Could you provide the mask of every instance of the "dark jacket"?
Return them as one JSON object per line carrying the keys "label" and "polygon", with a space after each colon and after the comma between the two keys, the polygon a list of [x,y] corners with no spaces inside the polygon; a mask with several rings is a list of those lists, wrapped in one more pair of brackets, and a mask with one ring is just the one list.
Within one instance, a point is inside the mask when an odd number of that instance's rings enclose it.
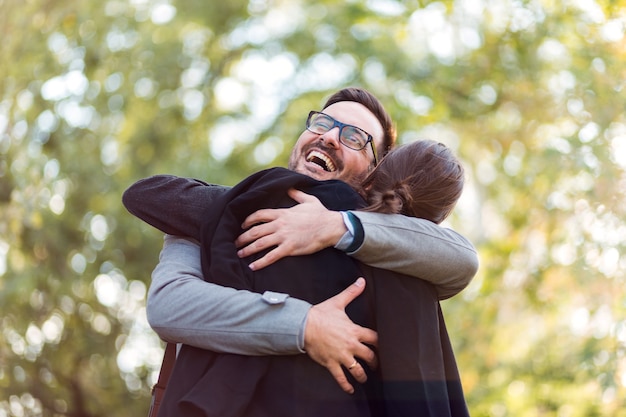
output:
{"label": "dark jacket", "polygon": [[253,259],[237,259],[234,240],[242,232],[240,225],[247,216],[258,209],[289,207],[295,203],[285,195],[288,188],[298,188],[319,198],[326,207],[332,210],[344,210],[362,207],[365,202],[346,184],[339,181],[320,181],[280,168],[275,168],[252,175],[216,200],[207,213],[201,235],[203,273],[207,281],[226,286],[258,292],[271,291],[283,292],[316,304],[338,294],[364,272],[368,282],[366,296],[360,297],[348,306],[347,313],[354,322],[379,331],[379,368],[376,372],[366,368],[369,375],[366,385],[351,381],[356,390],[351,396],[343,392],[327,370],[304,355],[256,357],[217,353],[188,346],[181,349],[158,416],[217,416],[221,417],[290,416],[335,416],[339,417],[384,416],[466,416],[467,412],[455,363],[434,287],[422,280],[368,267],[361,271],[358,265],[342,252],[329,248],[312,255],[285,258],[267,268],[253,272],[247,266]]}

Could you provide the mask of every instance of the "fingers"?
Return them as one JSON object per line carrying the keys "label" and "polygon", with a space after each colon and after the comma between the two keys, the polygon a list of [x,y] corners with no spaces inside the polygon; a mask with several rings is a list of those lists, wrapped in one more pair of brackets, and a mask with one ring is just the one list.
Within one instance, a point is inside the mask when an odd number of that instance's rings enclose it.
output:
{"label": "fingers", "polygon": [[[244,221],[242,225],[242,229],[247,229],[257,224],[270,222],[279,218],[285,209],[260,209],[248,216]],[[316,203],[321,206],[323,206],[318,198],[312,195],[307,194],[299,190],[291,188],[293,189],[288,190],[288,195],[298,203],[304,203],[308,202],[312,203]]]}
{"label": "fingers", "polygon": [[240,235],[235,241],[236,247],[240,248],[236,254],[241,258],[252,255],[270,247],[278,245],[280,242],[280,236],[273,234],[262,234],[264,233],[260,226],[257,226]]}
{"label": "fingers", "polygon": [[367,380],[367,375],[361,364],[355,359],[354,359],[352,363],[346,367],[353,377],[360,383],[365,383]]}
{"label": "fingers", "polygon": [[271,228],[266,224],[256,226],[245,232],[236,239],[235,245],[240,248],[237,252],[238,258],[245,258],[252,255],[257,254],[269,248],[274,247],[274,248],[258,259],[248,265],[253,270],[259,270],[264,268],[289,255],[292,248],[291,242],[285,242],[281,240],[281,236],[275,233],[271,233]]}
{"label": "fingers", "polygon": [[377,342],[377,337],[376,333],[370,330],[370,329],[364,329],[375,334],[373,336],[374,343],[366,342],[361,339],[362,343],[356,346],[353,353],[354,357],[362,359],[371,369],[377,369],[378,365],[377,357],[373,349],[372,349],[366,345],[374,346]]}
{"label": "fingers", "polygon": [[288,195],[294,200],[298,203],[313,202],[319,202],[318,198],[314,196],[293,188],[288,190]]}
{"label": "fingers", "polygon": [[345,307],[349,304],[363,292],[365,288],[366,283],[364,278],[359,277],[356,281],[340,293],[330,299],[333,303],[337,303],[337,305],[345,309]]}
{"label": "fingers", "polygon": [[280,213],[283,209],[262,209],[256,211],[247,217],[244,221],[241,227],[244,229],[248,229],[248,228],[260,223],[265,223],[274,220],[278,217]]}
{"label": "fingers", "polygon": [[[286,255],[284,250],[282,250],[283,246],[280,246],[267,253],[262,257],[248,265],[251,270],[256,271],[264,268],[272,264],[282,258]],[[245,257],[243,250],[237,252],[240,257]],[[242,253],[241,256],[239,253]]]}
{"label": "fingers", "polygon": [[[348,380],[344,371],[341,367],[333,367],[328,369],[332,375],[335,379],[338,384],[345,392],[350,394],[354,393],[354,388]],[[350,373],[354,377],[357,382],[361,383],[365,383],[367,380],[367,375],[362,365],[354,358],[350,364],[344,364],[344,366]]]}
{"label": "fingers", "polygon": [[354,387],[350,383],[347,378],[343,370],[339,365],[328,369],[342,390],[349,394],[354,393]]}
{"label": "fingers", "polygon": [[[364,383],[367,379],[367,374],[364,368],[365,364],[374,369],[377,365],[377,359],[372,346],[376,346],[378,341],[376,332],[353,323],[345,313],[345,308],[348,304],[362,293],[365,287],[365,282],[364,278],[360,278],[339,294],[334,297],[312,307],[309,312],[305,332],[305,349],[311,358],[328,369],[342,389],[351,394],[354,390],[346,376],[348,371],[358,383]],[[356,358],[361,359],[362,363],[356,362]]]}
{"label": "fingers", "polygon": [[[378,344],[378,337],[377,332],[371,329],[363,327],[361,327],[359,333],[359,340],[363,343],[373,346],[377,346]],[[359,357],[364,357],[360,355],[359,355]]]}
{"label": "fingers", "polygon": [[268,235],[271,235],[274,230],[273,226],[269,223],[261,223],[253,226],[247,230],[237,237],[235,243],[237,247],[242,247],[247,245],[252,242],[254,242]]}

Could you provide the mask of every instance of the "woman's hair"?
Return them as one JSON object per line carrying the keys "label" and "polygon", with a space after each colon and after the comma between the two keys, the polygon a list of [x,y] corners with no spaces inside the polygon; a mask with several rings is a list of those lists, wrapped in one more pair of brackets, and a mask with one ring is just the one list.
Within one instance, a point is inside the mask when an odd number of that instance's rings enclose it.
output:
{"label": "woman's hair", "polygon": [[368,204],[366,211],[403,214],[409,216],[423,218],[439,224],[451,213],[462,192],[464,181],[464,170],[460,162],[445,145],[431,140],[421,140],[394,148],[366,178],[363,183],[362,188]]}
{"label": "woman's hair", "polygon": [[396,131],[391,118],[384,108],[381,102],[372,94],[361,88],[353,87],[349,87],[340,90],[329,97],[322,109],[324,109],[335,103],[347,101],[356,102],[366,107],[369,111],[373,113],[380,123],[383,129],[383,140],[377,149],[378,158],[384,157],[395,144],[396,138]]}

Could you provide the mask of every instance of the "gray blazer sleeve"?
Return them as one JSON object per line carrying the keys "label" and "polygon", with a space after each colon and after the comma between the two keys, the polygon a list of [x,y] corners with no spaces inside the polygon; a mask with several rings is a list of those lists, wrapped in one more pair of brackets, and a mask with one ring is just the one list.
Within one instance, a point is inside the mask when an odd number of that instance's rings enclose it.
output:
{"label": "gray blazer sleeve", "polygon": [[152,281],[148,291],[147,315],[150,325],[162,339],[216,351],[246,355],[296,354],[303,352],[304,324],[311,305],[304,301],[290,297],[285,294],[268,292],[261,294],[221,286],[204,281],[202,277],[199,245],[186,239],[166,235],[159,262],[152,274]]}
{"label": "gray blazer sleeve", "polygon": [[364,239],[362,245],[350,255],[362,262],[378,268],[390,270],[423,279],[435,285],[440,300],[454,296],[466,287],[477,272],[479,263],[476,249],[468,240],[453,230],[441,227],[427,220],[397,215],[352,211],[360,220],[364,230]]}

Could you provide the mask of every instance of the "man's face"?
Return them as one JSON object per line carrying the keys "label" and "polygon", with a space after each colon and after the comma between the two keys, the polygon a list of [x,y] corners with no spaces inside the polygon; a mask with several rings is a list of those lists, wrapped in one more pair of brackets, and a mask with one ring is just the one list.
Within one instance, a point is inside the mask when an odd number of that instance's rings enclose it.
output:
{"label": "man's face", "polygon": [[[374,156],[370,144],[363,149],[357,151],[344,146],[339,140],[339,127],[335,128],[323,134],[317,134],[306,130],[301,134],[294,147],[290,158],[288,167],[292,170],[319,180],[340,179],[354,186],[358,186],[373,165]],[[333,104],[322,111],[340,122],[361,128],[373,137],[375,147],[382,142],[383,134],[383,129],[377,118],[364,105],[354,102],[345,101]]]}

